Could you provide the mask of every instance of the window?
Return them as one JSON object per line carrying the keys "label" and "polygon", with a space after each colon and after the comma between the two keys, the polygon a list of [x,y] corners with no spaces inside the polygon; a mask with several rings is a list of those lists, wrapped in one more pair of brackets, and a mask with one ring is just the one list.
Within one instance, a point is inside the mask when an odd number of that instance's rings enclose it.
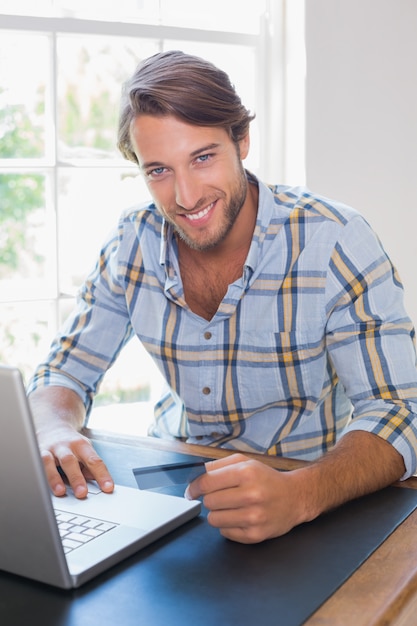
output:
{"label": "window", "polygon": [[[77,289],[96,257],[100,244],[124,208],[148,198],[147,190],[136,168],[122,159],[115,147],[120,88],[140,60],[158,51],[175,48],[206,57],[228,72],[247,107],[258,114],[252,128],[251,156],[246,163],[248,168],[270,180],[283,180],[285,156],[285,86],[284,2],[229,0],[226,11],[224,0],[214,0],[206,5],[188,0],[89,0],[36,0],[12,0],[1,3],[0,27],[0,362],[18,365],[27,380],[48,349],[51,338],[73,305]],[[160,387],[159,374],[139,345],[133,340],[106,376],[96,401],[96,407],[122,402],[128,404],[141,401],[149,408]]]}

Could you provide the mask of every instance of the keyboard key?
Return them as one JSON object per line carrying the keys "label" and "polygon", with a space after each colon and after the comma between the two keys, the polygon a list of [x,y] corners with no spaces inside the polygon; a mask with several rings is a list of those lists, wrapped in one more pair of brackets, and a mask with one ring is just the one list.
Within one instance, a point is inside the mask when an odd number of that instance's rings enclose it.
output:
{"label": "keyboard key", "polygon": [[81,543],[72,539],[66,538],[65,537],[62,541],[63,546],[68,549],[74,549],[82,545]]}
{"label": "keyboard key", "polygon": [[93,528],[89,528],[84,531],[84,534],[89,536],[92,537],[97,537],[102,535],[103,533],[104,532]]}
{"label": "keyboard key", "polygon": [[56,517],[59,521],[63,521],[63,522],[72,520],[74,518],[74,514],[69,513],[61,511],[55,511]]}
{"label": "keyboard key", "polygon": [[86,543],[92,539],[92,538],[85,534],[73,532],[70,532],[65,538],[65,540],[74,541],[81,543]]}

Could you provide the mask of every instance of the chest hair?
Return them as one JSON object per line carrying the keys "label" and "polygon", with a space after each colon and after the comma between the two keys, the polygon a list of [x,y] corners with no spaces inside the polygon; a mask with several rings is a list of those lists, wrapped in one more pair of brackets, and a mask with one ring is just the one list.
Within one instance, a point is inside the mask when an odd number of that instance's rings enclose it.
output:
{"label": "chest hair", "polygon": [[229,285],[242,276],[243,268],[243,261],[240,259],[231,259],[223,264],[218,263],[212,264],[207,263],[202,265],[184,261],[180,262],[180,268],[186,302],[192,311],[205,319],[210,320],[214,316],[228,289]]}

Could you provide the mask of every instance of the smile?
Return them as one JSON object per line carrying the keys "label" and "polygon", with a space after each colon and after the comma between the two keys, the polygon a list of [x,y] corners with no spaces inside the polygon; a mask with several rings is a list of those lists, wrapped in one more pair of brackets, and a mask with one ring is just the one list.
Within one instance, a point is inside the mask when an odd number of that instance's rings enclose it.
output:
{"label": "smile", "polygon": [[215,203],[213,201],[211,204],[197,213],[189,214],[184,214],[184,217],[192,221],[201,219],[207,215],[213,207]]}

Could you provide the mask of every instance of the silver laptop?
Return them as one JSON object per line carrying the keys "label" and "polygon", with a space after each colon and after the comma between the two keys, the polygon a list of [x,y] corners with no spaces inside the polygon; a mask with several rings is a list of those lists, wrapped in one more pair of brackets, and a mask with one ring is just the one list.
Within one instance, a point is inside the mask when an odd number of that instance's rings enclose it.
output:
{"label": "silver laptop", "polygon": [[104,494],[92,482],[87,499],[77,500],[70,490],[62,499],[52,495],[44,472],[22,377],[18,369],[0,366],[0,569],[9,572],[62,588],[78,587],[98,574],[199,514],[201,506],[198,501],[189,501],[183,498],[116,485],[113,494]]}

